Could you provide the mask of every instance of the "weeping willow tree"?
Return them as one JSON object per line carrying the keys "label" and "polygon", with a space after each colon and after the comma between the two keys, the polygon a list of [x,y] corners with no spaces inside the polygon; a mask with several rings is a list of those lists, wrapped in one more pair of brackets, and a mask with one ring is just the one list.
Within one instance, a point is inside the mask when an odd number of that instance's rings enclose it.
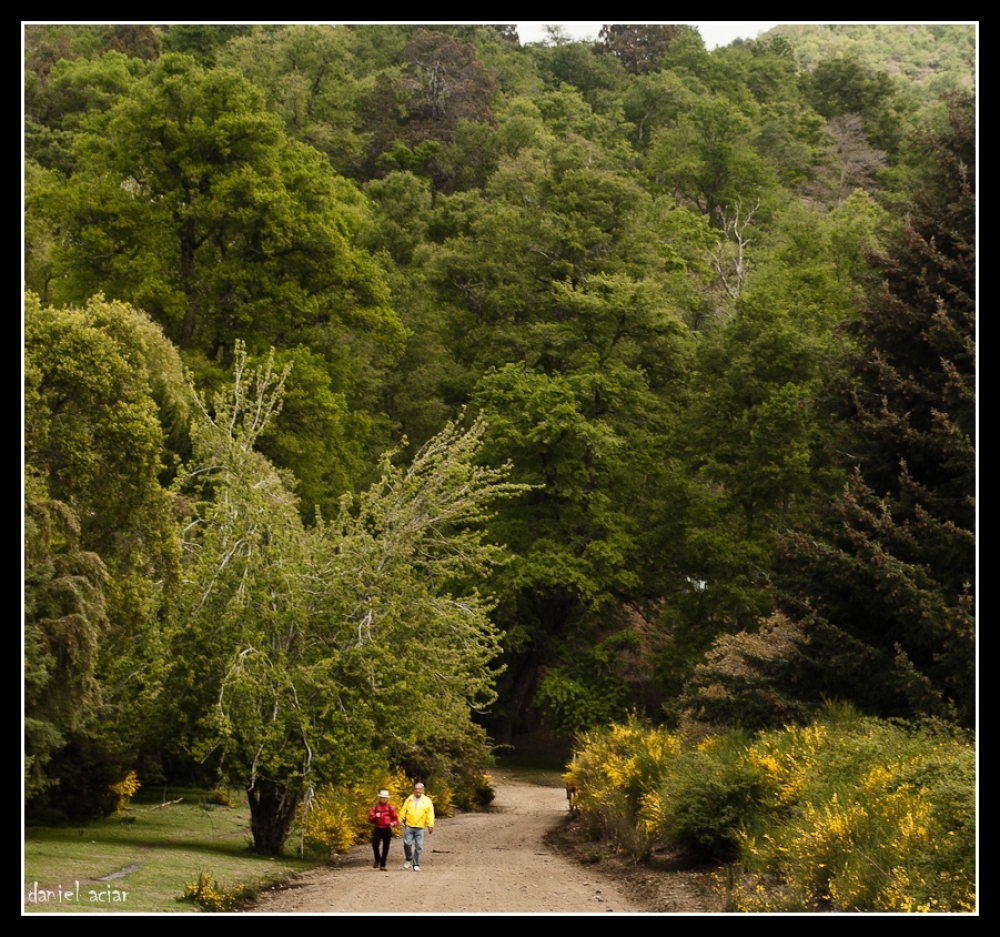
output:
{"label": "weeping willow tree", "polygon": [[94,296],[85,305],[60,308],[43,305],[36,294],[25,296],[24,357],[24,542],[25,792],[30,811],[49,808],[71,817],[97,816],[113,807],[106,787],[118,781],[137,753],[147,724],[142,708],[162,656],[159,641],[164,598],[178,582],[180,553],[170,494],[163,486],[165,448],[185,422],[189,388],[176,350],[147,315],[123,303]]}

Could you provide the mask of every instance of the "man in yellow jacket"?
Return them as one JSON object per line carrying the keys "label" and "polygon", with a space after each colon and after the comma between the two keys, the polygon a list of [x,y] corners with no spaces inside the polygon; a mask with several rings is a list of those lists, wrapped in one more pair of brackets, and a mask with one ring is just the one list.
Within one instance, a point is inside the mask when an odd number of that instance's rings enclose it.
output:
{"label": "man in yellow jacket", "polygon": [[403,843],[405,856],[404,870],[412,867],[415,872],[421,871],[419,862],[424,842],[424,832],[432,833],[435,819],[433,804],[425,792],[424,784],[418,782],[414,786],[413,794],[408,797],[399,812],[399,819],[404,827]]}

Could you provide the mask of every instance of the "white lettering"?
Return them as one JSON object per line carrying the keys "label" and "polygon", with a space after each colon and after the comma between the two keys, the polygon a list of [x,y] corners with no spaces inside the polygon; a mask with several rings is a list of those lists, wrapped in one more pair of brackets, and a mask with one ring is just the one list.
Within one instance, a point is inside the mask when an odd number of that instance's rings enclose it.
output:
{"label": "white lettering", "polygon": [[31,904],[50,903],[54,902],[61,903],[65,902],[69,903],[75,900],[79,900],[79,881],[74,882],[75,890],[68,889],[64,891],[61,882],[54,890],[40,889],[37,881],[32,884],[27,894],[26,903]]}
{"label": "white lettering", "polygon": [[109,889],[100,891],[92,890],[89,892],[90,902],[103,903],[121,903],[126,901],[128,892],[115,889]]}

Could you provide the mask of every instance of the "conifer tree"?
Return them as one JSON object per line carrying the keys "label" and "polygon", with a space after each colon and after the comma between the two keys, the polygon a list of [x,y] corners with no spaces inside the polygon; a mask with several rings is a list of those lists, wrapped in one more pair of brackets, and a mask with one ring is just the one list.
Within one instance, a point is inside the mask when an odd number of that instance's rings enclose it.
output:
{"label": "conifer tree", "polygon": [[949,101],[949,125],[921,142],[932,163],[893,245],[873,260],[874,278],[855,324],[853,350],[845,360],[839,387],[855,437],[851,446],[856,471],[817,534],[797,533],[786,538],[791,605],[805,621],[808,644],[804,647],[798,683],[810,693],[851,698],[877,713],[907,715],[954,706],[963,722],[972,723],[974,713],[975,417],[975,125],[972,95],[957,95]]}

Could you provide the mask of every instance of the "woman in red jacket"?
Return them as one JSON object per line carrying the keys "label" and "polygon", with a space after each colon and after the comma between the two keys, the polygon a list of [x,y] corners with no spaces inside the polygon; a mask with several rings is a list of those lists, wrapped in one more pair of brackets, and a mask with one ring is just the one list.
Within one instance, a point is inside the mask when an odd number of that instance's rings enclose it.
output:
{"label": "woman in red jacket", "polygon": [[390,842],[392,828],[399,826],[398,814],[394,806],[389,803],[389,791],[385,789],[379,791],[378,801],[371,809],[369,815],[369,821],[374,824],[372,843],[374,857],[373,868],[378,868],[382,871],[386,871],[386,863]]}

